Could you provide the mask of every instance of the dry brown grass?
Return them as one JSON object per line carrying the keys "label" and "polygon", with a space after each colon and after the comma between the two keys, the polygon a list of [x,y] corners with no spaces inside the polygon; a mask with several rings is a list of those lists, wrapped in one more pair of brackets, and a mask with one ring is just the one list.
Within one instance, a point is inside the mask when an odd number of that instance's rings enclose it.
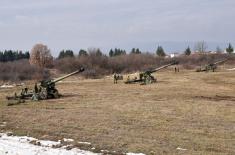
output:
{"label": "dry brown grass", "polygon": [[[175,74],[170,70],[158,73],[158,77],[159,83],[143,86],[137,85],[126,85],[122,83],[114,85],[112,79],[89,80],[75,81],[66,81],[57,85],[64,97],[60,99],[29,103],[9,107],[5,105],[4,97],[8,94],[12,94],[13,90],[0,90],[0,122],[7,121],[7,127],[0,127],[2,131],[11,130],[18,134],[25,134],[39,138],[59,139],[63,137],[69,138],[73,138],[78,141],[87,141],[92,143],[92,145],[98,148],[123,152],[142,152],[148,154],[211,154],[215,155],[226,154],[235,154],[235,103],[234,105],[235,96],[234,92],[235,88],[235,72],[228,72],[222,71],[214,73],[200,73],[185,71]],[[186,148],[186,151],[176,150],[177,147]]]}

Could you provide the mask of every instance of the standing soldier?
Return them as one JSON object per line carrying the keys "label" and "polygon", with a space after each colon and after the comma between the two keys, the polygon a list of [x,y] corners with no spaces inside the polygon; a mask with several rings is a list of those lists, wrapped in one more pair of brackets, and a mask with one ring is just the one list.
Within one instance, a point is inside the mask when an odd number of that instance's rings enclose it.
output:
{"label": "standing soldier", "polygon": [[38,90],[37,83],[35,83],[34,90],[35,94],[36,93],[40,92]]}
{"label": "standing soldier", "polygon": [[117,84],[117,78],[118,78],[116,73],[114,73],[114,84]]}
{"label": "standing soldier", "polygon": [[178,72],[179,72],[179,66],[176,67],[175,65],[175,73]]}

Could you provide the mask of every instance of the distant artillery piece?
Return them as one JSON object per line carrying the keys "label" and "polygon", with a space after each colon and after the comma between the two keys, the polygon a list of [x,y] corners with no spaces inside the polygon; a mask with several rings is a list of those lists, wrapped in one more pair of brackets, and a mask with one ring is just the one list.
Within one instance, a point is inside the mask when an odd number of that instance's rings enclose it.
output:
{"label": "distant artillery piece", "polygon": [[62,77],[58,78],[54,80],[50,79],[51,80],[44,80],[39,83],[39,89],[36,83],[34,89],[35,90],[30,90],[26,87],[22,89],[21,93],[18,96],[15,92],[15,95],[10,97],[5,97],[9,100],[16,100],[20,102],[23,100],[31,99],[32,100],[43,100],[55,98],[59,98],[61,96],[58,91],[55,87],[55,84],[60,81],[73,75],[80,73],[84,71],[84,68],[80,68],[80,69],[76,71]]}
{"label": "distant artillery piece", "polygon": [[135,78],[136,79],[129,79],[129,76],[126,82],[124,83],[127,84],[131,84],[138,83],[145,84],[149,84],[157,82],[157,79],[151,74],[153,73],[168,67],[173,65],[177,65],[178,63],[179,62],[175,61],[171,63],[160,67],[153,70],[148,70],[139,74],[139,79]]}
{"label": "distant artillery piece", "polygon": [[196,72],[206,72],[210,71],[215,72],[216,68],[217,70],[217,65],[225,62],[229,59],[227,58],[228,59],[224,59],[213,63],[208,64],[203,67],[197,69]]}

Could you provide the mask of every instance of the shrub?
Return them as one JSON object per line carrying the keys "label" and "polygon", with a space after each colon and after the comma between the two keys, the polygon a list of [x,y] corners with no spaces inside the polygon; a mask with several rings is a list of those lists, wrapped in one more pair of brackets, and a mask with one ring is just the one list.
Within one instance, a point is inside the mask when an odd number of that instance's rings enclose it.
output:
{"label": "shrub", "polygon": [[18,60],[20,61],[16,61],[10,62],[0,63],[0,80],[7,81],[20,81],[36,79],[36,80],[40,80],[49,78],[49,71],[47,70],[42,69],[38,67],[30,65],[28,60]]}
{"label": "shrub", "polygon": [[90,53],[88,56],[80,56],[76,58],[67,58],[56,60],[54,62],[54,67],[64,73],[69,73],[74,71],[83,66],[86,70],[82,75],[87,78],[99,78],[103,76],[115,73],[125,73],[134,72],[151,68],[162,65],[167,62],[169,62],[170,61],[163,58],[155,57],[154,55],[150,54],[137,54],[121,55],[113,57],[108,57],[104,55],[100,55],[98,56],[95,54]]}

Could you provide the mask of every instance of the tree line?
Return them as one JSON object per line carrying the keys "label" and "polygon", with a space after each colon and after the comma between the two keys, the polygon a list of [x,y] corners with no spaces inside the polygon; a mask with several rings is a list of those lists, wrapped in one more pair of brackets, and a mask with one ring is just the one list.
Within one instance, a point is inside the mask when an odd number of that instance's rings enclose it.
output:
{"label": "tree line", "polygon": [[[0,52],[0,62],[5,62],[18,60],[23,59],[30,59],[30,54],[32,58],[33,59],[43,59],[43,54],[46,59],[47,61],[53,59],[52,55],[51,55],[50,51],[46,45],[38,44],[34,46],[34,47],[31,51],[31,55],[27,50],[26,52],[9,50],[1,51]],[[90,48],[87,50],[82,49],[78,52],[78,56],[87,56],[91,53],[92,53],[98,56],[104,55],[100,49],[98,48]],[[128,54],[125,49],[116,48],[114,49],[110,49],[109,53],[108,54],[109,57],[114,57],[122,55],[126,55]],[[76,56],[74,52],[74,51],[67,49],[69,50],[64,50],[60,51],[58,56],[57,59],[61,59],[69,57],[74,57]],[[200,52],[198,53],[202,53],[205,52],[208,46],[207,45],[205,41],[200,41],[195,44],[194,50]],[[158,46],[155,52],[156,55],[160,57],[165,57],[166,55],[165,51],[162,46]],[[139,54],[144,53],[138,48],[132,48],[129,54]],[[228,54],[233,53],[234,49],[230,42],[228,46],[225,50]],[[185,49],[184,54],[189,56],[192,52],[189,46]],[[221,47],[217,47],[216,50],[217,53],[222,53],[223,51],[219,48]],[[45,66],[42,64],[40,64],[40,66]],[[42,55],[39,54],[42,53]]]}
{"label": "tree line", "polygon": [[[116,48],[114,49],[110,49],[109,54],[108,52],[109,57],[113,57],[122,55],[126,55],[128,54],[125,49]],[[195,45],[194,50],[200,53],[205,53],[208,47],[206,43],[207,42],[202,41],[201,42],[197,42]],[[62,50],[57,58],[58,59],[60,59],[68,57],[75,57],[75,55],[73,51],[71,50]],[[165,51],[162,46],[158,46],[155,52],[156,55],[160,57],[165,57],[166,55]],[[78,56],[88,56],[90,50],[88,49],[87,51],[83,49],[82,49],[78,52]],[[138,48],[132,48],[132,50],[128,53],[131,54],[138,54],[145,53]],[[226,53],[230,54],[233,53],[234,49],[230,42],[228,46],[225,50],[226,52]],[[184,51],[184,55],[186,55],[188,56],[192,54],[192,51],[190,47],[188,46]],[[220,46],[216,47],[216,53],[221,53],[224,51],[219,47]],[[100,49],[96,49],[99,54],[97,55],[103,55],[103,54]]]}
{"label": "tree line", "polygon": [[[107,55],[103,53],[99,48],[90,48],[86,50],[81,49],[78,54],[73,52],[72,50],[62,50],[57,58],[53,58],[50,50],[46,45],[40,44],[36,44],[30,52],[22,52],[18,51],[14,52],[1,52],[2,55],[6,54],[8,59],[4,59],[4,62],[0,62],[0,80],[19,80],[42,79],[49,77],[48,68],[53,68],[58,70],[64,73],[68,73],[73,71],[81,67],[87,68],[86,70],[82,75],[88,78],[96,78],[101,77],[105,75],[109,75],[113,73],[129,73],[148,69],[154,67],[160,66],[169,63],[173,59],[166,57],[165,58],[166,54],[162,46],[158,46],[155,53],[142,52],[140,49],[136,48],[131,49],[128,53],[124,50],[119,48],[111,49]],[[190,47],[186,47],[184,55],[183,53],[180,57],[173,58],[179,60],[184,68],[191,69],[195,68],[197,66],[215,61],[228,56],[219,51],[218,54],[206,54],[192,55]],[[231,44],[226,48],[227,53],[233,53],[233,48]],[[233,59],[232,64],[235,58],[234,55],[230,55]],[[25,59],[26,60],[14,61],[13,60]],[[204,48],[207,46],[200,46]]]}
{"label": "tree line", "polygon": [[[166,54],[162,46],[158,46],[155,53],[142,52],[139,48],[134,48],[128,53],[122,49],[116,48],[109,51],[108,55],[104,54],[99,48],[88,48],[87,50],[81,49],[77,55],[71,50],[62,50],[59,55],[55,60],[52,56],[50,50],[46,45],[40,44],[36,44],[32,49],[30,55],[30,59],[29,61],[31,65],[37,66],[41,68],[55,68],[63,72],[68,72],[72,71],[77,68],[81,67],[86,67],[89,71],[86,72],[88,77],[95,77],[98,75],[107,75],[114,72],[119,72],[117,73],[126,72],[130,72],[158,65],[154,62],[159,62],[163,63],[164,62],[171,61],[172,58],[166,59]],[[183,59],[186,63],[186,59],[192,61],[196,65],[194,57],[190,58],[191,50],[189,46],[184,51]],[[207,46],[205,42],[201,42],[196,45],[202,51],[198,51],[199,53],[204,53]],[[233,48],[231,44],[229,44],[228,48],[226,48],[227,53],[233,53]],[[202,54],[202,57],[199,57],[198,61],[201,62],[201,60],[207,57],[203,57],[204,54]],[[192,64],[187,62],[188,63],[188,68],[190,68],[189,66],[193,66]]]}
{"label": "tree line", "polygon": [[[41,44],[37,44],[32,48],[31,53],[27,52],[18,51],[6,50],[4,52],[0,52],[0,62],[4,62],[17,60],[24,59],[29,59],[30,64],[32,65],[36,65],[42,68],[46,67],[52,67],[53,65],[53,61],[54,59],[49,48],[45,45]],[[83,57],[90,56],[95,57],[95,56],[99,57],[103,56],[108,57],[115,57],[125,55],[127,55],[126,51],[122,49],[116,48],[109,51],[108,56],[103,53],[102,52],[99,48],[90,48],[87,50],[81,49],[78,54],[78,57]],[[71,50],[61,50],[57,59],[70,58],[74,58],[75,56],[74,52]],[[202,53],[206,51],[207,46],[206,42],[202,41],[203,42],[198,42],[195,46],[195,50]],[[162,46],[158,46],[155,52],[155,54],[159,57],[163,58],[167,55],[166,54]],[[132,48],[128,55],[136,55],[142,54],[148,52],[143,52],[138,48]],[[228,47],[226,49],[227,53],[229,54],[233,53],[234,50],[231,44],[229,43]],[[188,56],[191,54],[191,50],[189,46],[184,50],[184,55]]]}
{"label": "tree line", "polygon": [[0,51],[0,62],[5,62],[18,60],[23,59],[29,59],[30,57],[30,53],[28,51],[24,52],[20,51],[6,50],[4,51]]}
{"label": "tree line", "polygon": [[[0,62],[5,62],[18,60],[23,59],[28,59],[30,58],[30,54],[28,51],[24,52],[20,51],[7,50],[3,51],[0,51]],[[39,56],[40,51],[43,53],[42,51],[46,51],[46,54],[44,53],[47,57],[49,56],[51,60],[52,55],[51,57],[50,51],[46,45],[40,45],[38,44],[34,46],[39,46],[41,47],[36,47],[36,49],[32,49],[31,51],[31,55],[36,55],[34,54],[37,53],[36,56],[37,58],[41,56]],[[92,52],[97,54],[97,56],[102,55],[104,55],[100,49],[98,48],[90,48],[87,50],[82,49],[78,52],[78,56],[87,56]],[[113,57],[123,55],[127,55],[127,54],[126,50],[118,48],[114,48],[116,49],[110,49],[109,53],[108,54],[109,57]],[[206,51],[208,47],[205,41],[200,41],[195,44],[194,50],[200,52],[198,53],[202,53]],[[57,59],[60,59],[68,57],[75,57],[75,55],[74,51],[67,49],[69,50],[64,50],[60,51],[58,56]],[[156,55],[160,57],[165,57],[166,55],[165,51],[162,46],[158,46],[155,52]],[[129,54],[139,54],[144,53],[138,48],[132,48]],[[229,43],[228,47],[224,50],[229,54],[233,53],[234,49],[231,43]],[[192,52],[189,46],[185,49],[184,54],[189,56]],[[217,46],[216,51],[216,53],[221,53],[223,52],[221,48]],[[33,52],[32,51],[36,51],[38,52]],[[40,50],[37,51],[39,48]]]}
{"label": "tree line", "polygon": [[[101,50],[98,48],[91,48],[87,50],[81,49],[78,53],[79,58],[81,56],[87,56],[91,53],[96,53],[97,56],[106,55],[104,54],[103,54]],[[118,48],[114,48],[116,49],[110,49],[109,53],[108,54],[109,57],[113,57],[118,56],[125,55],[129,54],[126,52],[126,50]],[[62,50],[61,52],[60,50],[59,57],[58,55],[57,59],[61,59],[69,57],[75,57],[75,55],[73,51],[71,50]],[[166,55],[164,49],[160,46],[159,45],[156,51],[156,54],[161,57],[167,56]],[[138,48],[132,48],[130,52],[129,53],[130,54],[138,54],[145,53],[143,52]]]}

